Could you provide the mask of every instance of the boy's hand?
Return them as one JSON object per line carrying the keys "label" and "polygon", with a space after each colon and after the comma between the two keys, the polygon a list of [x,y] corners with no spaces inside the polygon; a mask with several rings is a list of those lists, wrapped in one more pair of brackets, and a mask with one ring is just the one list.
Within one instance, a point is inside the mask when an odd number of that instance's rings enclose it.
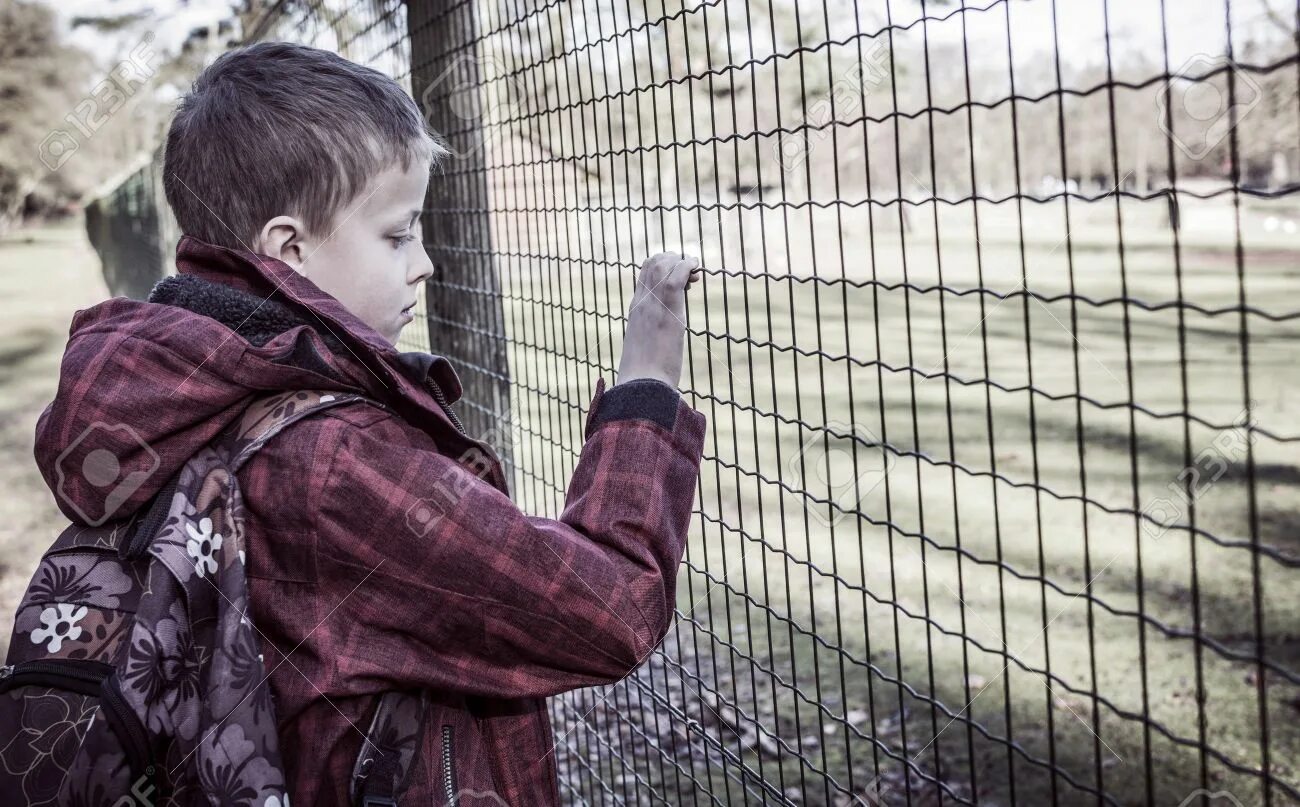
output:
{"label": "boy's hand", "polygon": [[698,258],[678,253],[664,252],[651,257],[642,265],[629,312],[617,383],[646,378],[661,380],[676,389],[680,380],[685,336],[685,292],[703,276]]}

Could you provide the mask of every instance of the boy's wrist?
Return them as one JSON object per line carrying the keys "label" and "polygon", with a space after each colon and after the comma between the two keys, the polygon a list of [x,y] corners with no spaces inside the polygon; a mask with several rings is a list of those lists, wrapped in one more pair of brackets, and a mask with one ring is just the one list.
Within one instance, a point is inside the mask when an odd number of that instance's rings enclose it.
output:
{"label": "boy's wrist", "polygon": [[628,374],[620,374],[617,381],[614,384],[611,389],[615,389],[632,385],[647,383],[655,383],[664,385],[676,391],[676,386],[670,379],[665,376],[650,374],[642,374],[638,375]]}
{"label": "boy's wrist", "polygon": [[652,380],[661,382],[675,389],[680,375],[673,375],[669,370],[652,367],[620,367],[616,377],[615,386],[642,380]]}

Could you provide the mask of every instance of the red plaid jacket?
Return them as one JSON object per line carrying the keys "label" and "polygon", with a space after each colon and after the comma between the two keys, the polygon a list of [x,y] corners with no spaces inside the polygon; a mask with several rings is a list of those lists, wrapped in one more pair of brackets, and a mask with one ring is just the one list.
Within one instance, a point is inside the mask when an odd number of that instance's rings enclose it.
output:
{"label": "red plaid jacket", "polygon": [[[242,470],[253,621],[262,634],[294,804],[347,804],[351,769],[380,692],[396,688],[424,688],[433,698],[421,752],[403,804],[444,803],[444,749],[450,754],[460,805],[559,803],[553,736],[544,697],[576,688],[615,682],[641,663],[668,630],[701,456],[705,419],[667,385],[647,380],[610,387],[600,379],[586,417],[584,445],[559,520],[528,516],[508,499],[504,474],[489,448],[461,432],[432,395],[435,384],[452,403],[462,395],[458,378],[446,358],[398,353],[333,299],[279,261],[185,238],[177,245],[179,280],[165,281],[147,303],[117,298],[75,314],[56,398],[37,423],[36,458],[63,511],[75,521],[110,507],[122,517],[146,502],[196,449],[218,435],[256,394],[293,389],[360,391],[381,405],[347,404],[300,422],[280,435]],[[79,436],[96,428],[130,484],[104,487],[56,470],[57,457]]]}

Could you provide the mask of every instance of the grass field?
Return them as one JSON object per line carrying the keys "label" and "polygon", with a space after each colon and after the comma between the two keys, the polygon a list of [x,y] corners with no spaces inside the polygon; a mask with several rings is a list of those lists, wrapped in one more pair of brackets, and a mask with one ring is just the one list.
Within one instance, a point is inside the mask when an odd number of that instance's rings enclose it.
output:
{"label": "grass field", "polygon": [[[1074,205],[1068,244],[1059,207],[1004,207],[982,207],[978,245],[968,211],[940,210],[938,258],[929,209],[916,209],[902,235],[890,212],[847,212],[843,221],[770,211],[737,219],[654,223],[650,242],[700,244],[711,275],[690,301],[691,348],[684,386],[710,421],[697,516],[679,586],[680,620],[651,662],[623,685],[565,695],[553,703],[566,786],[576,802],[636,802],[653,789],[670,803],[846,803],[874,782],[881,804],[907,804],[902,758],[979,804],[1096,804],[1083,788],[1102,788],[1118,804],[1178,805],[1202,786],[1260,805],[1261,727],[1257,662],[1230,660],[1186,637],[1198,635],[1252,659],[1258,613],[1264,658],[1294,675],[1300,655],[1300,591],[1295,584],[1300,471],[1295,445],[1258,434],[1252,444],[1254,520],[1244,442],[1219,442],[1226,470],[1194,500],[1198,538],[1133,517],[1169,493],[1187,459],[1237,431],[1155,416],[1184,409],[1216,426],[1236,423],[1244,407],[1240,315],[1186,311],[1180,350],[1178,311],[1009,297],[938,295],[940,260],[944,286],[1011,292],[1026,274],[1029,290],[1048,298],[1068,292],[1071,260],[1077,293],[1101,302],[1122,295],[1114,207]],[[515,413],[516,497],[528,511],[556,513],[580,441],[580,415],[598,373],[611,379],[632,277],[590,261],[634,262],[655,248],[608,221],[608,229],[542,245],[512,222],[498,222],[498,250],[582,256],[589,262],[502,259]],[[5,317],[0,320],[0,472],[5,486],[1,597],[10,611],[38,555],[61,524],[31,459],[31,427],[53,390],[68,317],[106,294],[78,223],[8,235],[0,244]],[[1300,310],[1296,238],[1266,221],[1300,218],[1300,210],[1256,203],[1241,214],[1247,303],[1277,316]],[[1237,305],[1237,239],[1232,210],[1220,202],[1186,214],[1181,255],[1183,300],[1210,310]],[[1283,437],[1294,435],[1295,321],[1251,316],[1247,322],[1252,410],[1257,425]],[[1177,300],[1171,235],[1155,211],[1124,204],[1126,297],[1151,304]],[[1297,688],[1271,670],[1265,677],[1271,770],[1278,780],[1300,788]],[[1203,784],[1196,695],[1198,677],[1203,685],[1207,762]],[[938,804],[940,794],[912,773],[910,804]],[[1258,557],[1251,541],[1284,558]],[[1273,804],[1290,803],[1275,785]]]}
{"label": "grass field", "polygon": [[[909,801],[901,758],[982,804],[1095,804],[1100,787],[1118,804],[1178,805],[1200,787],[1260,805],[1261,716],[1254,620],[1262,622],[1261,656],[1295,676],[1299,657],[1300,459],[1295,443],[1245,431],[1243,344],[1247,347],[1252,422],[1278,436],[1294,436],[1300,243],[1284,222],[1300,219],[1295,204],[1250,201],[1239,215],[1222,199],[1185,204],[1177,261],[1164,206],[1124,201],[1118,225],[1114,202],[1071,203],[1068,240],[1062,205],[981,205],[978,242],[969,206],[938,209],[920,206],[900,230],[896,209],[779,210],[600,219],[494,218],[496,250],[582,260],[501,259],[516,418],[516,492],[525,507],[555,513],[580,438],[579,415],[598,373],[611,380],[635,263],[661,245],[700,254],[713,272],[690,303],[690,360],[683,386],[711,422],[694,533],[678,588],[682,618],[655,664],[624,686],[570,697],[557,709],[582,800],[623,800],[634,786],[667,788],[669,803],[774,801],[754,782],[761,777],[796,804],[846,803],[874,780],[881,803],[938,804],[939,794],[912,775]],[[1264,689],[1272,776],[1300,789],[1300,691],[1271,670]],[[1192,509],[1168,487],[1182,487],[1189,456],[1199,468]],[[1247,304],[1280,319],[1238,313],[1238,231]],[[955,290],[1032,291],[1037,297],[937,293],[940,284]],[[1198,679],[1205,693],[1203,737],[1196,702]],[[1247,659],[1231,661],[1193,636]],[[1284,558],[1257,557],[1252,541]],[[1273,804],[1291,803],[1274,784]]]}

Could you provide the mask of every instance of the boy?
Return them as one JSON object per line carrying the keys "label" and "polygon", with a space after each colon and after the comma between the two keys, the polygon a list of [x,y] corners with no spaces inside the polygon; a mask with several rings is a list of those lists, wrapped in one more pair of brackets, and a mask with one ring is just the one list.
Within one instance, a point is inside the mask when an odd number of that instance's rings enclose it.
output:
{"label": "boy", "polygon": [[[408,781],[391,783],[402,804],[460,803],[531,805],[559,802],[554,743],[544,698],[573,688],[617,682],[644,661],[668,629],[701,456],[705,419],[676,392],[682,365],[684,293],[699,275],[698,260],[675,254],[656,255],[643,265],[632,303],[617,384],[607,390],[601,378],[585,422],[585,442],[558,521],[526,516],[508,499],[501,467],[460,425],[448,406],[462,393],[456,374],[444,357],[398,353],[393,347],[432,268],[417,226],[432,166],[443,156],[412,99],[387,77],[324,51],[285,43],[264,43],[223,55],[201,74],[179,107],[166,141],[165,191],[184,234],[175,254],[179,275],[160,282],[146,304],[117,298],[76,314],[57,395],[38,423],[36,458],[68,517],[110,509],[116,519],[139,509],[194,452],[222,433],[255,396],[306,388],[360,392],[377,403],[351,403],[327,410],[285,429],[241,471],[253,622],[261,635],[293,804],[349,804],[352,769],[379,696],[389,690],[427,690],[432,701]],[[56,479],[55,459],[94,423],[125,424],[130,430],[100,430],[104,450],[122,467],[152,467],[142,482],[108,502],[93,479]]]}

